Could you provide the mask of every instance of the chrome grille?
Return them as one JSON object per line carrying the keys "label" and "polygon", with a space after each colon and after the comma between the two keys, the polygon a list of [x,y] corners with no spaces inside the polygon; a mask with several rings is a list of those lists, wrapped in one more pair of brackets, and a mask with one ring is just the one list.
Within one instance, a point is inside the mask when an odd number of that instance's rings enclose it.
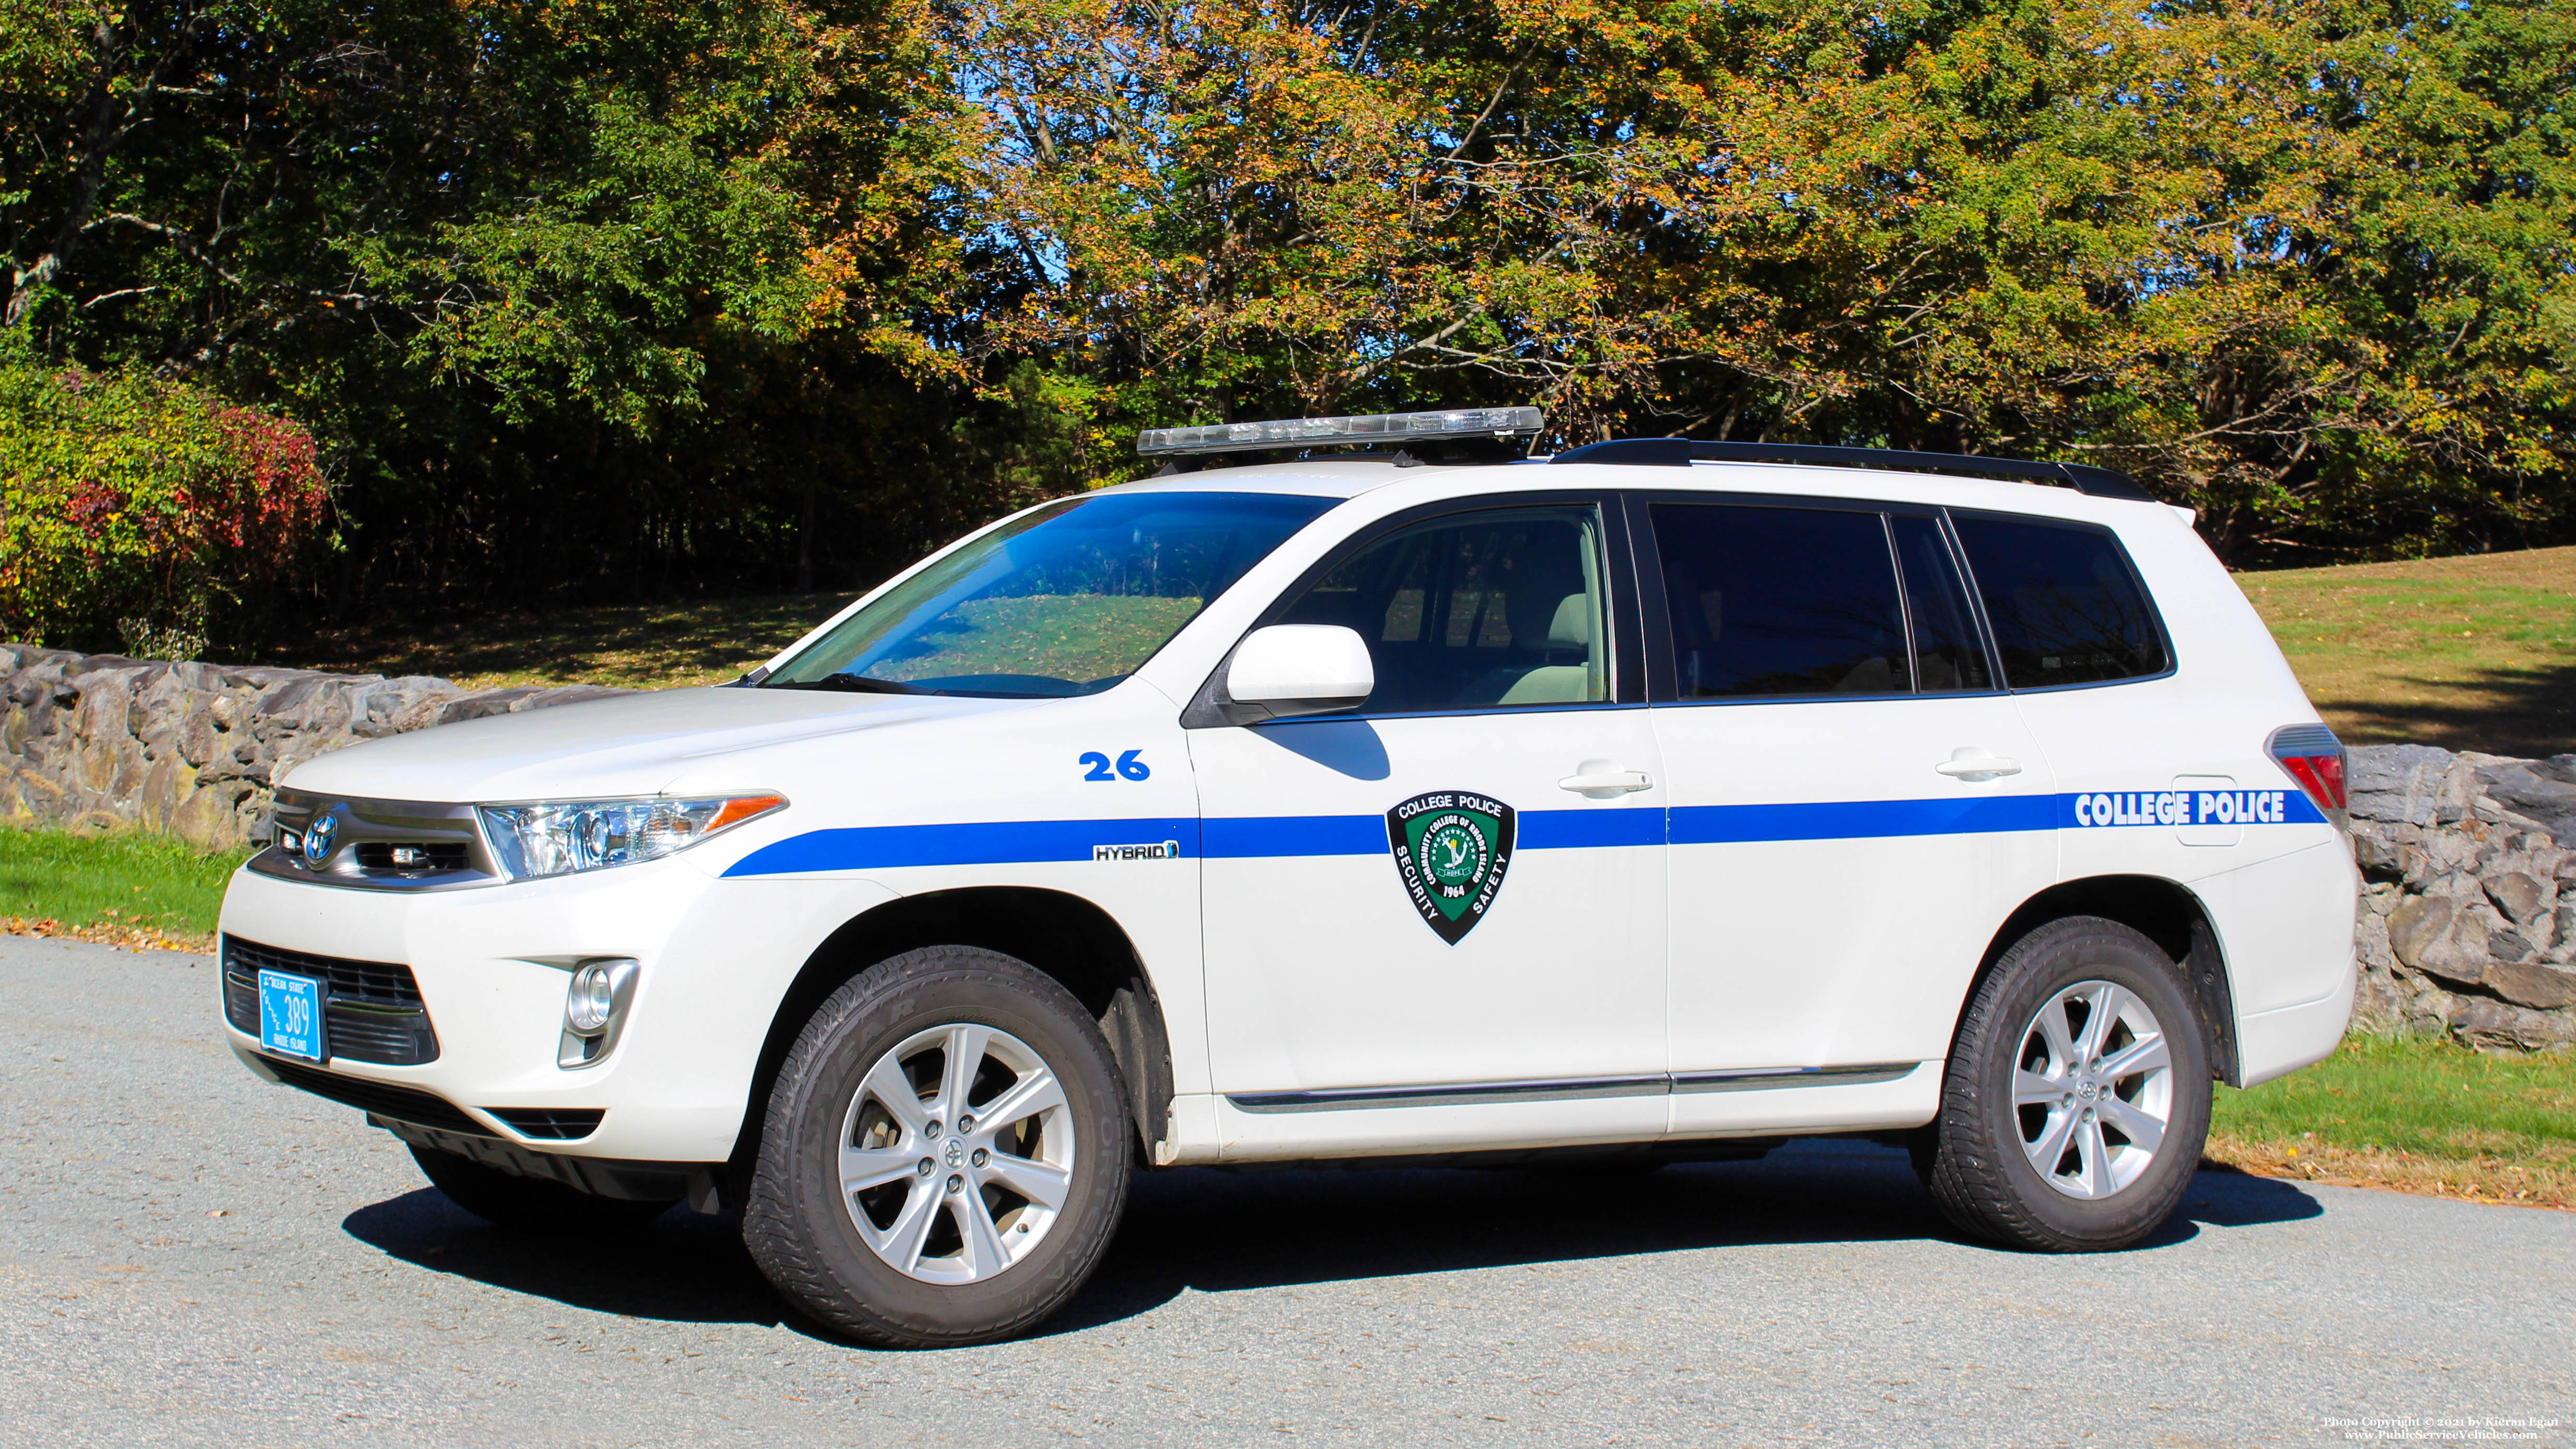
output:
{"label": "chrome grille", "polygon": [[262,968],[308,977],[321,983],[324,1000],[324,1043],[327,1056],[387,1065],[418,1065],[437,1060],[439,1047],[414,976],[409,966],[329,957],[266,946],[228,935],[221,938],[226,1016],[236,1028],[256,1036],[260,1030],[257,976]]}
{"label": "chrome grille", "polygon": [[[489,852],[472,804],[395,801],[340,797],[286,789],[277,792],[268,824],[271,844],[252,858],[249,868],[269,876],[351,888],[401,891],[450,889],[495,884],[507,878]],[[317,822],[328,822],[318,860],[305,848]]]}

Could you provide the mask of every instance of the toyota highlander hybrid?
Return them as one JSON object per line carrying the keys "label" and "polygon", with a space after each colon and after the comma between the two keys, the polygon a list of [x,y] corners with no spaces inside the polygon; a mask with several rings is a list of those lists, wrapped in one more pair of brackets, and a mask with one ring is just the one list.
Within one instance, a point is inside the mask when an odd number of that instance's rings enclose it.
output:
{"label": "toyota highlander hybrid", "polygon": [[752,1256],[805,1312],[867,1343],[934,1347],[1012,1334],[1061,1306],[1102,1258],[1136,1168],[1378,1158],[1630,1169],[1758,1153],[1788,1135],[1867,1134],[1905,1143],[1940,1210],[1962,1231],[2033,1250],[2131,1246],[2172,1213],[2199,1158],[2214,1080],[2248,1086],[2323,1058],[2344,1031],[2355,982],[2342,749],[2187,516],[2104,469],[1915,453],[1637,439],[1520,458],[1541,417],[1502,408],[1170,429],[1143,437],[1163,474],[1020,511],[915,564],[730,686],[658,691],[382,738],[306,762],[279,785],[267,845],[233,879],[221,915],[224,1009],[231,1046],[254,1073],[364,1110],[462,1207],[504,1226],[601,1233],[687,1202],[737,1212]]}

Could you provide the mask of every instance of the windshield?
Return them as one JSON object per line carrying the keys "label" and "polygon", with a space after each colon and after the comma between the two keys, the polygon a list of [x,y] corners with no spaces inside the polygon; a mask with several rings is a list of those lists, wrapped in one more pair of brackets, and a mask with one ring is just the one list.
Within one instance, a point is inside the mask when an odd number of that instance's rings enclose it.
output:
{"label": "windshield", "polygon": [[1069,499],[1034,512],[975,540],[871,602],[764,677],[761,686],[1009,697],[1063,697],[1099,692],[1127,677],[1238,577],[1338,500],[1289,495],[1210,493],[1139,493]]}

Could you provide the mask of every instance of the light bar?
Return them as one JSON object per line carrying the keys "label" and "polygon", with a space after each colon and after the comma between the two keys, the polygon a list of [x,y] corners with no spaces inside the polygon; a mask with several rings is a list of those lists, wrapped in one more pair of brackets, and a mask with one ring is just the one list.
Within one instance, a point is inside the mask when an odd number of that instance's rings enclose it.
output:
{"label": "light bar", "polygon": [[1204,425],[1142,431],[1136,449],[1140,455],[1234,452],[1258,449],[1477,437],[1525,437],[1537,434],[1544,425],[1544,412],[1537,407],[1515,406],[1394,414],[1346,416]]}

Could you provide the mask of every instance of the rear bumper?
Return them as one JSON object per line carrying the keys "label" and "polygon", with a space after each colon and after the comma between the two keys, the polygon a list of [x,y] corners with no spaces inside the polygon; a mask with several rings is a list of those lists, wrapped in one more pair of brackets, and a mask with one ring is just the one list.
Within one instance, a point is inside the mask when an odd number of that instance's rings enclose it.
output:
{"label": "rear bumper", "polygon": [[2239,1018],[2240,1085],[2248,1088],[2318,1062],[2335,1051],[2347,1028],[2352,1011],[2357,975],[2348,973],[2339,989],[2314,1001]]}
{"label": "rear bumper", "polygon": [[2348,1024],[2358,979],[2354,926],[2360,881],[2347,847],[2334,841],[2197,881],[2193,887],[2208,910],[2225,959],[2236,1020],[2241,1086],[2252,1086],[2320,1060],[2333,1051]]}

